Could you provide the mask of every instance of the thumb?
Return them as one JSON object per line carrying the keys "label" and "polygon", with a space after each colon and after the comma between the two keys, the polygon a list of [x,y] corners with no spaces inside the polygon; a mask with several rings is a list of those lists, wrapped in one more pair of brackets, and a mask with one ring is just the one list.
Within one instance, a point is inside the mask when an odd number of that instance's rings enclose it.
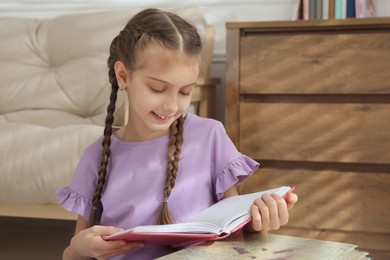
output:
{"label": "thumb", "polygon": [[289,192],[286,195],[286,200],[287,208],[289,209],[293,208],[297,201],[298,201],[298,197],[295,193]]}
{"label": "thumb", "polygon": [[98,235],[110,235],[119,232],[124,231],[124,229],[112,226],[94,226],[93,228],[93,232]]}

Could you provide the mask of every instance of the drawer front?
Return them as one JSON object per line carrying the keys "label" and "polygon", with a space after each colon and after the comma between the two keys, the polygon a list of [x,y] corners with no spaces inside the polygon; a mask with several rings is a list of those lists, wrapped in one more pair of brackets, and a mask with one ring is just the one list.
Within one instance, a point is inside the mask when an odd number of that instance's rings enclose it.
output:
{"label": "drawer front", "polygon": [[295,161],[328,162],[355,163],[376,163],[389,164],[390,171],[390,118],[389,114],[390,104],[350,104],[328,103],[240,103],[239,149],[245,154],[257,159]]}
{"label": "drawer front", "polygon": [[290,220],[288,225],[273,233],[344,242],[357,244],[361,250],[369,250],[370,253],[379,252],[390,254],[389,248],[390,238],[390,209],[388,205],[390,181],[390,174],[367,172],[352,172],[325,170],[319,171],[300,169],[276,169],[260,167],[258,171],[239,187],[242,194],[284,185],[292,185],[296,187],[295,192],[299,195],[299,200],[295,207],[290,211]]}
{"label": "drawer front", "polygon": [[269,94],[308,93],[341,94],[347,93],[354,94],[377,94],[390,93],[390,30],[348,34],[344,32],[340,33],[334,32],[307,32],[299,34],[288,33],[278,34],[257,34],[240,38],[240,93],[248,93]]}
{"label": "drawer front", "polygon": [[295,186],[295,191],[299,197],[299,201],[291,213],[289,226],[304,228],[310,227],[318,229],[324,229],[348,231],[360,231],[384,233],[390,234],[390,208],[388,205],[390,190],[390,173],[355,172],[326,170],[319,171],[302,169],[282,169],[264,168],[260,167],[250,178],[239,187],[241,193],[248,193],[280,186],[287,185]]}

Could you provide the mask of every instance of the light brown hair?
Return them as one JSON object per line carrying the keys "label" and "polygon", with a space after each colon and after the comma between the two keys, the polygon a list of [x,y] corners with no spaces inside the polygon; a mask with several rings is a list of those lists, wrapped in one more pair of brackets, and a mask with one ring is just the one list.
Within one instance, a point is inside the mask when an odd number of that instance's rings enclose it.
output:
{"label": "light brown hair", "polygon": [[[117,93],[119,88],[114,68],[114,64],[118,61],[123,62],[128,70],[132,71],[138,68],[142,62],[142,55],[146,49],[154,44],[172,51],[180,51],[187,55],[200,58],[202,46],[200,37],[195,26],[189,23],[174,13],[163,11],[156,9],[147,9],[132,17],[123,30],[113,40],[110,47],[110,55],[108,59],[108,74],[112,89],[110,96],[110,102],[107,108],[107,114],[105,122],[104,135],[102,143],[102,156],[100,164],[96,189],[93,200],[93,207],[91,215],[91,225],[98,224],[102,209],[101,200],[105,182],[108,176],[107,169],[110,159],[111,152],[110,147],[111,143],[112,127],[114,120],[115,105],[117,98]],[[181,115],[170,127],[170,140],[168,150],[168,157],[166,183],[163,191],[164,195],[161,210],[156,221],[157,224],[168,224],[173,222],[168,211],[168,199],[175,184],[183,139],[183,129],[184,119]]]}

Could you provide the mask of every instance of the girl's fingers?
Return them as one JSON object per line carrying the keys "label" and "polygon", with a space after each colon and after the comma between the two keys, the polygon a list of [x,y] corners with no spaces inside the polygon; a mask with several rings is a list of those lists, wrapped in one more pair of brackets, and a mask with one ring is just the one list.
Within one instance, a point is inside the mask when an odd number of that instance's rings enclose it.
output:
{"label": "girl's fingers", "polygon": [[[280,228],[280,226],[287,224],[289,219],[289,215],[288,208],[286,200],[279,196],[275,194],[265,194],[260,198],[255,200],[251,207],[252,221],[252,228],[257,231],[264,230],[276,230]],[[290,195],[291,202],[294,203],[296,202],[296,198],[295,194]]]}
{"label": "girl's fingers", "polygon": [[280,227],[279,215],[278,208],[279,204],[274,196],[273,196],[269,194],[264,194],[262,197],[269,210],[269,228],[275,230],[279,229]]}
{"label": "girl's fingers", "polygon": [[[270,211],[264,200],[261,198],[254,200],[254,205],[257,206],[259,215],[260,213],[260,225],[262,226],[261,230],[269,230],[270,228]],[[257,228],[256,230],[258,230]]]}
{"label": "girl's fingers", "polygon": [[279,227],[288,223],[289,218],[289,214],[287,206],[286,200],[279,196],[275,194],[270,195],[275,199],[277,205],[278,213],[278,217],[280,226]]}
{"label": "girl's fingers", "polygon": [[91,248],[90,247],[91,251],[95,253],[97,259],[107,259],[113,256],[117,255],[122,254],[130,250],[133,250],[141,247],[145,244],[142,242],[127,242],[123,240],[108,241],[104,240],[102,236],[106,235],[110,235],[118,232],[123,231],[123,229],[110,226],[100,226],[96,225],[96,226],[91,227],[90,235],[92,240],[90,244]]}
{"label": "girl's fingers", "polygon": [[92,227],[91,228],[91,232],[95,234],[100,236],[105,235],[111,235],[115,233],[123,231],[124,229],[111,226],[102,226],[96,225]]}
{"label": "girl's fingers", "polygon": [[258,206],[257,206],[254,204],[253,203],[251,207],[252,225],[252,229],[255,231],[261,231],[263,229],[262,222],[262,218],[260,214]]}
{"label": "girl's fingers", "polygon": [[145,245],[141,242],[127,242],[129,243],[124,242],[126,243],[114,249],[110,252],[110,257],[117,255],[123,254],[129,251],[129,250],[133,250],[138,249],[144,246]]}
{"label": "girl's fingers", "polygon": [[140,242],[136,242],[116,241],[106,241],[103,246],[99,249],[102,254],[97,258],[100,259],[107,259],[113,256],[119,255],[127,252],[130,250],[134,250],[140,248],[144,246],[144,243]]}

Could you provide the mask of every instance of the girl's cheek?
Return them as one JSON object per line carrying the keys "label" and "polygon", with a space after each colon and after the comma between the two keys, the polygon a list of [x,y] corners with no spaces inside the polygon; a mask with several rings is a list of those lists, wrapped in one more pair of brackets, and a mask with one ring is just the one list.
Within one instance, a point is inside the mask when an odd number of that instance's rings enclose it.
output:
{"label": "girl's cheek", "polygon": [[188,109],[191,103],[191,99],[189,97],[188,100],[181,102],[180,106],[179,104],[180,110],[184,111]]}

